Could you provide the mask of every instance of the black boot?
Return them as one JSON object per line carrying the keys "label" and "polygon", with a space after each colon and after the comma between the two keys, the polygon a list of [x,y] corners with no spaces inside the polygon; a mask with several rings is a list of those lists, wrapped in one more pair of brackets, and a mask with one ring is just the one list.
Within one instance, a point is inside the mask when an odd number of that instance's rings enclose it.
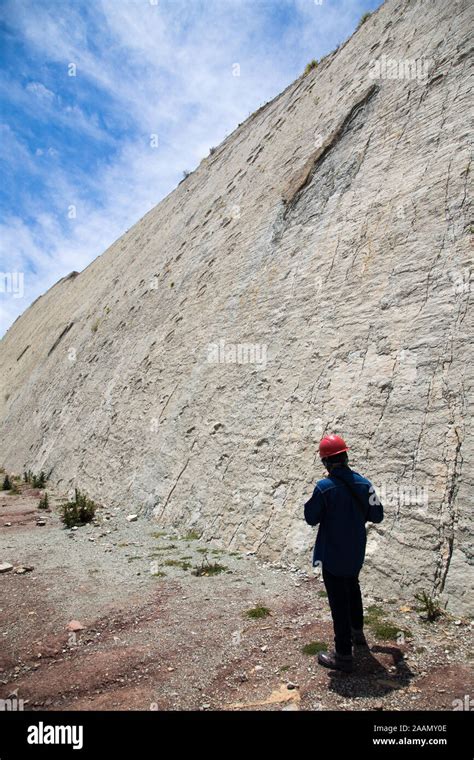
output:
{"label": "black boot", "polygon": [[354,646],[358,646],[368,648],[368,644],[363,629],[359,630],[351,629],[352,638],[352,642]]}
{"label": "black boot", "polygon": [[319,664],[325,667],[349,673],[353,671],[353,659],[352,655],[341,655],[333,651],[328,653],[320,652],[318,655],[318,660]]}

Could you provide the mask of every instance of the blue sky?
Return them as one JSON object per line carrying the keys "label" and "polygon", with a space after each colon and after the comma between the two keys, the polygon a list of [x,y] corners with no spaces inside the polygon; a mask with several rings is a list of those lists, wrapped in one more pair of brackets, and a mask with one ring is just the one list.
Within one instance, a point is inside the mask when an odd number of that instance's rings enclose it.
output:
{"label": "blue sky", "polygon": [[[191,170],[255,109],[275,96],[300,74],[309,60],[322,57],[351,35],[363,13],[379,7],[379,0],[255,0],[85,0],[2,0],[0,4],[1,64],[0,87],[1,110],[0,115],[0,273],[23,273],[24,288],[13,293],[0,284],[0,336],[34,299],[71,270],[80,271],[177,185],[184,170]],[[233,64],[240,64],[240,77],[233,76]]]}

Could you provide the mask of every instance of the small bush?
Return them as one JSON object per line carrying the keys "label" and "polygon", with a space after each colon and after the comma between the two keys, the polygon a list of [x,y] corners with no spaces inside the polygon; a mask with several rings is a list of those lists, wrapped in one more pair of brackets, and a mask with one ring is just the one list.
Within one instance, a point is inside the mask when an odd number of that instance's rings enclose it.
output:
{"label": "small bush", "polygon": [[61,505],[61,513],[62,520],[66,527],[72,527],[85,524],[91,522],[94,517],[97,505],[83,493],[79,489],[75,489],[75,497],[73,501],[69,501]]}
{"label": "small bush", "polygon": [[319,653],[319,652],[323,652],[327,651],[327,644],[323,642],[318,641],[314,641],[307,644],[302,647],[302,652],[307,655],[315,655]]}
{"label": "small bush", "polygon": [[45,492],[43,496],[41,498],[38,505],[38,509],[42,509],[45,510],[49,509],[49,501],[47,492]]}
{"label": "small bush", "polygon": [[199,577],[216,575],[227,570],[227,567],[223,566],[218,563],[209,563],[208,561],[204,560],[200,566],[196,567],[193,571],[193,575]]}
{"label": "small bush", "polygon": [[34,475],[33,474],[32,483],[33,487],[41,489],[45,487],[46,478],[45,474],[42,470],[38,476]]}
{"label": "small bush", "polygon": [[369,12],[367,12],[363,14],[358,24],[357,29],[358,29],[370,18],[372,14]]}
{"label": "small bush", "polygon": [[11,490],[12,485],[9,477],[7,473],[4,478],[2,486],[2,490],[7,491],[7,490]]}
{"label": "small bush", "polygon": [[267,617],[271,615],[271,611],[266,607],[261,605],[257,605],[256,607],[250,609],[245,612],[246,617],[253,619],[261,619]]}
{"label": "small bush", "polygon": [[422,591],[415,594],[415,598],[420,604],[418,610],[425,618],[429,622],[433,622],[443,615],[444,611],[437,600],[424,591]]}
{"label": "small bush", "polygon": [[91,327],[91,331],[94,333],[96,333],[98,329],[99,325],[99,319],[97,319],[92,323]]}
{"label": "small bush", "polygon": [[306,66],[304,70],[304,74],[305,76],[310,73],[313,69],[317,68],[318,64],[318,62],[316,59],[312,59]]}
{"label": "small bush", "polygon": [[47,479],[44,471],[41,471],[39,475],[36,475],[30,470],[23,472],[23,479],[25,483],[29,483],[32,487],[37,488],[44,488]]}

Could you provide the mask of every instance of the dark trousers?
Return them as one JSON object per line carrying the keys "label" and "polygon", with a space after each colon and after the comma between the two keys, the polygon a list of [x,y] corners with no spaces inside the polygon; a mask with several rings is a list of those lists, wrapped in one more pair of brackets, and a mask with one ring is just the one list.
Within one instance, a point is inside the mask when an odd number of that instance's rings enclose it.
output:
{"label": "dark trousers", "polygon": [[358,576],[336,576],[325,570],[323,564],[323,577],[333,620],[335,639],[335,651],[341,655],[352,655],[352,644],[351,629],[362,630],[363,626],[363,609],[361,593]]}

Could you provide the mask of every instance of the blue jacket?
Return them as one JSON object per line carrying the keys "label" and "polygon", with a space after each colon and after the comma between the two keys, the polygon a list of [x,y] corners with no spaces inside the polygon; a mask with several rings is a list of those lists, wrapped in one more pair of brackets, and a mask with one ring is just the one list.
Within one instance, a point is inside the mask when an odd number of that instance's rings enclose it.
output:
{"label": "blue jacket", "polygon": [[[366,545],[366,521],[380,523],[383,519],[383,508],[370,481],[353,471],[349,467],[341,465],[334,469],[338,479],[330,474],[325,478],[317,482],[312,496],[304,506],[305,521],[312,526],[319,525],[313,556],[313,566],[319,561],[331,573],[337,576],[356,576],[360,571],[364,561]],[[359,502],[352,495],[349,489],[339,479],[349,482],[351,487],[359,493],[366,509],[365,516]]]}

